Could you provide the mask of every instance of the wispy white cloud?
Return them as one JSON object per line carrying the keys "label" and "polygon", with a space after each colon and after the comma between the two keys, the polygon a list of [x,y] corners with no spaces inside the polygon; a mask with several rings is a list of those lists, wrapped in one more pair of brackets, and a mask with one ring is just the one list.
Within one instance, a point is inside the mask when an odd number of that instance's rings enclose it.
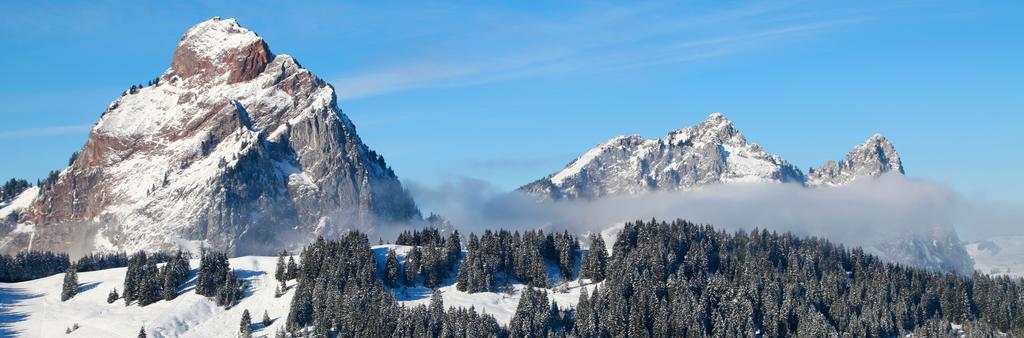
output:
{"label": "wispy white cloud", "polygon": [[534,77],[567,75],[682,63],[734,54],[788,40],[803,38],[821,31],[868,21],[878,11],[808,7],[798,3],[778,2],[774,3],[757,3],[711,12],[659,4],[642,4],[624,8],[620,7],[591,9],[570,17],[539,17],[513,13],[487,13],[486,18],[503,24],[480,24],[452,27],[449,34],[432,37],[444,48],[426,48],[420,53],[411,53],[409,58],[396,60],[361,73],[341,76],[333,81],[341,97],[349,99],[417,89],[455,87]]}
{"label": "wispy white cloud", "polygon": [[0,131],[0,139],[23,139],[72,134],[84,134],[93,126],[89,125],[68,125],[66,126],[55,126],[32,128],[28,128]]}

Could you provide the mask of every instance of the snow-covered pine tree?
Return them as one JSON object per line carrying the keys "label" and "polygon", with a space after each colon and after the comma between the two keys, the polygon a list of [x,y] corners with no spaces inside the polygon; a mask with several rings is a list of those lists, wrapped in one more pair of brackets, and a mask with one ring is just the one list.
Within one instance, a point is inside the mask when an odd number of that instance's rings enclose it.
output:
{"label": "snow-covered pine tree", "polygon": [[579,245],[575,237],[568,233],[568,231],[563,231],[563,233],[554,236],[554,242],[557,253],[557,263],[562,277],[568,280],[572,279],[576,261],[576,256],[579,249]]}
{"label": "snow-covered pine tree", "polygon": [[116,302],[116,300],[120,298],[116,288],[114,288],[108,293],[107,302],[109,304]]}
{"label": "snow-covered pine tree", "polygon": [[275,279],[282,283],[280,284],[286,287],[287,275],[287,266],[285,262],[285,256],[287,252],[282,250],[278,257],[277,263],[275,271]]}
{"label": "snow-covered pine tree", "polygon": [[222,252],[203,251],[195,289],[197,294],[209,297],[217,296],[219,288],[226,282],[230,268],[226,254]]}
{"label": "snow-covered pine tree", "polygon": [[176,298],[178,294],[178,287],[187,281],[190,273],[190,267],[188,258],[183,251],[178,250],[176,254],[167,262],[161,270],[162,277],[162,299],[169,300]]}
{"label": "snow-covered pine tree", "polygon": [[457,260],[462,249],[461,244],[461,239],[458,230],[454,230],[449,236],[445,242],[445,250],[447,254],[447,260],[450,266],[447,268],[453,269],[456,267],[454,265]]}
{"label": "snow-covered pine tree", "polygon": [[72,298],[78,293],[78,289],[79,285],[76,270],[74,266],[67,268],[64,276],[61,295],[61,301],[66,301]]}
{"label": "snow-covered pine tree", "polygon": [[122,298],[124,299],[125,305],[129,305],[133,301],[137,300],[140,293],[141,284],[144,278],[144,270],[148,257],[144,251],[140,251],[131,255],[129,259],[125,275]]}
{"label": "snow-covered pine tree", "polygon": [[389,250],[386,259],[383,274],[383,281],[386,286],[394,288],[404,284],[404,275],[401,270],[401,267],[397,258],[397,256],[394,250]]}
{"label": "snow-covered pine tree", "polygon": [[161,299],[164,282],[154,259],[149,259],[141,271],[137,298],[139,306],[145,306],[153,303]]}
{"label": "snow-covered pine tree", "polygon": [[241,338],[252,338],[252,328],[251,317],[248,309],[245,309],[242,314],[240,324],[239,333]]}
{"label": "snow-covered pine tree", "polygon": [[607,253],[604,240],[600,234],[590,234],[590,246],[583,269],[586,273],[582,277],[590,279],[595,283],[603,281],[605,277],[605,272],[607,265]]}
{"label": "snow-covered pine tree", "polygon": [[273,271],[273,278],[279,282],[281,282],[281,288],[288,288],[288,266],[285,262],[285,255],[288,254],[288,251],[282,251],[280,255],[278,255],[278,266]]}
{"label": "snow-covered pine tree", "polygon": [[546,337],[551,326],[550,319],[551,311],[546,292],[542,290],[536,290],[531,287],[524,290],[522,296],[512,319],[508,326],[510,336],[517,337]]}
{"label": "snow-covered pine tree", "polygon": [[263,326],[263,327],[267,327],[271,325],[272,323],[272,321],[268,314],[269,313],[265,310],[263,314],[263,316],[261,322]]}
{"label": "snow-covered pine tree", "polygon": [[300,272],[299,270],[299,266],[292,255],[289,255],[287,266],[286,279],[290,280],[298,277]]}
{"label": "snow-covered pine tree", "polygon": [[418,247],[413,247],[407,254],[405,260],[404,269],[406,285],[413,286],[417,284],[418,277],[420,273],[421,251]]}

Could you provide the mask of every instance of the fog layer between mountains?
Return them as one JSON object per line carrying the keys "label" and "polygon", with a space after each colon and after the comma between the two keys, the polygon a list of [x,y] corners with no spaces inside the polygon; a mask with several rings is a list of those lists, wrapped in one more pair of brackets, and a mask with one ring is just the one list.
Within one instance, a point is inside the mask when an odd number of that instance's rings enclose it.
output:
{"label": "fog layer between mountains", "polygon": [[518,193],[504,193],[485,181],[465,178],[435,186],[427,186],[409,181],[410,189],[423,210],[436,212],[448,217],[456,227],[466,232],[490,228],[548,228],[554,230],[566,229],[581,233],[602,231],[616,224],[628,221],[653,218],[669,220],[679,218],[713,225],[723,230],[760,229],[822,237],[851,246],[870,246],[897,237],[946,233],[955,229],[965,240],[1018,233],[1019,211],[1008,208],[969,202],[961,195],[942,184],[910,178],[896,174],[887,174],[879,177],[864,177],[844,186],[808,188],[798,184],[768,183],[735,183],[711,185],[684,191],[647,193],[639,195],[610,197],[600,199],[542,202]]}

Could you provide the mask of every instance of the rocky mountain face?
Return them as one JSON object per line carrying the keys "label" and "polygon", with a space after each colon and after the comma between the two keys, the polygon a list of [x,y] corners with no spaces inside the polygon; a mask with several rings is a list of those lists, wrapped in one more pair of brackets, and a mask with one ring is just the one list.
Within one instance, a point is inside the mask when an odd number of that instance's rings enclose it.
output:
{"label": "rocky mountain face", "polygon": [[[673,131],[661,139],[644,139],[639,136],[618,136],[590,150],[570,163],[562,170],[517,189],[541,201],[593,199],[609,196],[637,194],[654,191],[683,191],[709,184],[744,182],[773,182],[799,184],[808,188],[842,186],[862,177],[875,177],[888,173],[904,174],[902,163],[893,145],[882,134],[876,134],[852,149],[841,162],[830,161],[821,167],[809,171],[807,175],[777,155],[768,153],[757,144],[750,143],[722,113],[715,113],[696,125]],[[909,233],[888,239],[869,248],[881,256],[898,262],[944,271],[971,272],[973,263],[953,229],[945,228],[926,234]]]}
{"label": "rocky mountain face", "polygon": [[519,190],[545,200],[595,198],[625,194],[634,194],[658,190],[682,190],[712,183],[774,181],[804,183],[804,176],[799,169],[777,156],[769,153],[756,144],[748,143],[746,139],[724,115],[716,112],[699,124],[670,132],[666,137],[659,139],[644,139],[638,135],[617,137],[594,148],[572,162],[559,172],[524,186]]}
{"label": "rocky mountain face", "polygon": [[862,144],[856,147],[848,153],[845,159],[839,162],[830,161],[820,168],[810,169],[807,176],[807,184],[811,186],[834,186],[848,184],[857,178],[877,176],[889,172],[897,172],[904,175],[902,163],[898,154],[892,144],[881,134],[875,134]]}
{"label": "rocky mountain face", "polygon": [[232,19],[213,18],[188,29],[174,51],[171,66],[153,85],[133,87],[112,103],[92,130],[78,157],[17,216],[18,225],[7,227],[3,250],[50,249],[63,251],[128,250],[204,245],[228,250],[235,254],[268,253],[315,235],[332,235],[352,227],[365,228],[420,218],[419,210],[382,157],[362,143],[353,124],[338,108],[334,88],[299,65],[291,56],[272,53],[264,40]]}

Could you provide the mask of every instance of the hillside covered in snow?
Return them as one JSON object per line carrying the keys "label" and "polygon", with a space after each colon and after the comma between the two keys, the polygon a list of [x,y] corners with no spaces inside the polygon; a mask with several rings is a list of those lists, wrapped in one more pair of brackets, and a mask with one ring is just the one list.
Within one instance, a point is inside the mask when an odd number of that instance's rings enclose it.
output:
{"label": "hillside covered in snow", "polygon": [[[110,289],[123,290],[128,267],[78,273],[77,295],[61,302],[64,273],[20,283],[0,283],[0,335],[16,337],[92,337],[135,336],[142,327],[148,337],[235,337],[250,331],[253,337],[350,336],[446,337],[595,336],[835,336],[839,335],[922,336],[1013,336],[1024,333],[1022,289],[1021,281],[979,274],[972,278],[886,263],[859,248],[848,249],[817,239],[762,231],[729,233],[683,221],[665,222],[625,222],[605,248],[604,234],[581,240],[567,234],[495,231],[469,235],[464,245],[427,231],[391,244],[371,246],[363,233],[347,233],[337,240],[318,240],[304,248],[290,277],[280,271],[278,257],[254,256],[231,258],[228,263],[245,288],[238,300],[222,307],[213,299],[197,294],[202,278],[193,259],[187,281],[175,287],[177,297],[144,305],[107,300]],[[250,312],[251,324],[243,325],[243,312]],[[590,244],[579,249],[573,242]]]}
{"label": "hillside covered in snow", "polygon": [[[189,282],[179,288],[181,295],[170,301],[160,301],[146,306],[126,305],[120,299],[112,304],[107,302],[109,290],[123,291],[126,268],[120,268],[78,273],[80,293],[68,301],[61,302],[60,297],[63,273],[35,280],[17,283],[0,283],[0,337],[64,337],[67,329],[79,325],[70,337],[133,337],[143,326],[150,337],[236,337],[242,312],[247,309],[257,323],[265,310],[272,321],[268,327],[258,323],[254,325],[254,337],[273,337],[277,330],[284,327],[294,292],[286,292],[280,297],[275,297],[275,289],[279,284],[274,277],[277,260],[276,256],[244,256],[230,259],[230,265],[247,285],[247,290],[238,304],[228,308],[217,306],[213,299],[194,294],[196,269],[191,272]],[[526,284],[516,283],[508,291],[471,293],[459,291],[453,277],[438,288],[446,307],[469,308],[491,315],[503,326],[510,322]],[[545,290],[557,305],[568,308],[575,305],[581,291],[580,280],[554,282],[552,287]],[[420,285],[391,289],[398,301],[409,306],[429,305],[433,290]],[[379,245],[371,248],[382,268],[388,250],[394,250],[402,263],[412,247],[400,245]],[[198,266],[199,260],[195,259],[190,263],[193,268]],[[288,281],[289,288],[294,288],[296,281]]]}

